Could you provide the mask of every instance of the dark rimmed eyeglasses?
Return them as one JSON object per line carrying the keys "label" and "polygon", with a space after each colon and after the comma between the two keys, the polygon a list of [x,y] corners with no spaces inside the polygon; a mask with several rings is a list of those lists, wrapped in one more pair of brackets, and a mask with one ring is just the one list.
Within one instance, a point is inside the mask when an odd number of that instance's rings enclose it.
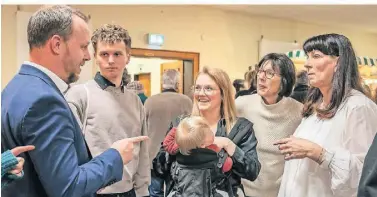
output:
{"label": "dark rimmed eyeglasses", "polygon": [[266,77],[267,79],[271,79],[276,75],[280,75],[274,71],[269,69],[269,70],[258,69],[257,72],[257,74],[258,76],[262,74],[263,73]]}

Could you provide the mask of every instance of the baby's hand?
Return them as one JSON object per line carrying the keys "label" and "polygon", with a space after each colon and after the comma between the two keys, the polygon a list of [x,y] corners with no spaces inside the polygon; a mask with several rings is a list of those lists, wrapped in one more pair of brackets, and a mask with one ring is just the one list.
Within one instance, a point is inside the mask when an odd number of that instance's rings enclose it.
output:
{"label": "baby's hand", "polygon": [[214,144],[211,144],[211,145],[207,147],[207,148],[216,152],[217,153],[221,151],[221,148]]}

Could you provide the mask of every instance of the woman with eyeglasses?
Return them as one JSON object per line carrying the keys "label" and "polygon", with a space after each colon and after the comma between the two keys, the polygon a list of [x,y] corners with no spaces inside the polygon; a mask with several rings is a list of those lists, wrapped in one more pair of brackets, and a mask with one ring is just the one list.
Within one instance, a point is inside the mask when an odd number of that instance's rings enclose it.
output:
{"label": "woman with eyeglasses", "polygon": [[[214,68],[205,68],[197,76],[193,90],[194,91],[193,110],[191,116],[202,116],[207,122],[215,135],[214,144],[223,149],[232,160],[233,164],[230,171],[222,175],[222,171],[216,171],[211,174],[211,182],[214,188],[209,188],[215,192],[214,196],[231,197],[245,197],[241,183],[241,178],[252,181],[256,179],[259,173],[261,167],[258,158],[256,150],[257,144],[253,129],[253,124],[246,119],[237,117],[234,99],[234,91],[229,76],[222,70]],[[165,179],[167,182],[166,188],[168,196],[195,196],[210,197],[209,193],[190,193],[180,194],[181,189],[174,186],[175,182],[172,181],[170,171]],[[155,170],[159,171],[158,167],[164,166],[169,161],[162,161],[166,158],[163,153],[162,156],[157,155],[154,162],[159,164]],[[230,134],[238,136],[237,143],[228,138]],[[199,164],[205,158],[200,156],[196,159],[191,159]],[[173,122],[171,128],[176,126],[180,120]],[[197,177],[189,177],[190,180],[195,182]],[[185,187],[191,185],[187,183]],[[223,157],[220,153],[219,157]],[[171,195],[173,193],[176,195]]]}
{"label": "woman with eyeglasses", "polygon": [[[365,157],[377,131],[377,107],[364,93],[359,78],[359,73],[354,50],[351,43],[347,37],[337,34],[325,34],[312,37],[304,42],[303,48],[308,58],[305,65],[308,71],[308,77],[311,87],[308,93],[308,97],[304,105],[303,114],[304,118],[292,137],[281,139],[275,143],[286,161],[283,177],[278,197],[356,197],[357,191]],[[367,173],[377,173],[368,171]]]}
{"label": "woman with eyeglasses", "polygon": [[300,123],[301,119],[302,104],[289,97],[295,83],[295,68],[293,63],[290,58],[283,54],[270,53],[263,57],[256,68],[257,76],[257,94],[244,96],[236,98],[236,104],[238,115],[245,118],[254,123],[254,129],[256,137],[258,140],[257,153],[262,166],[261,171],[257,179],[253,182],[246,180],[242,181],[247,196],[252,196],[275,197],[277,196],[284,168],[284,159],[277,148],[272,144],[277,140],[288,137],[293,134],[297,127]]}

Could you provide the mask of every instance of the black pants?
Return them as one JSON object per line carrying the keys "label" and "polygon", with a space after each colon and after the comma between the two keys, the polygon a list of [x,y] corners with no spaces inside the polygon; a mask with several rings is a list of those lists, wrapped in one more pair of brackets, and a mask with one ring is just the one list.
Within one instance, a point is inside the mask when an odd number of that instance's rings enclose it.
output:
{"label": "black pants", "polygon": [[131,190],[127,192],[121,193],[105,194],[97,194],[97,197],[136,197],[136,194],[134,189]]}

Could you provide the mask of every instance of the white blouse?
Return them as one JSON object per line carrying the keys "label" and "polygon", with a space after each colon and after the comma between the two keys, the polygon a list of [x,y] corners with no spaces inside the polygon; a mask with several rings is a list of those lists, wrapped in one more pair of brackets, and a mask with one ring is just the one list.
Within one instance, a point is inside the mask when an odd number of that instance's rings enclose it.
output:
{"label": "white blouse", "polygon": [[321,120],[315,115],[303,119],[301,123],[294,134],[295,137],[306,139],[318,144],[332,154],[327,154],[324,162],[320,165],[314,161],[308,158],[286,161],[284,171],[282,182],[280,187],[278,197],[357,197],[357,190],[366,154],[377,132],[377,105],[368,98],[358,91],[353,90],[347,100],[345,100],[334,117],[329,120]]}

